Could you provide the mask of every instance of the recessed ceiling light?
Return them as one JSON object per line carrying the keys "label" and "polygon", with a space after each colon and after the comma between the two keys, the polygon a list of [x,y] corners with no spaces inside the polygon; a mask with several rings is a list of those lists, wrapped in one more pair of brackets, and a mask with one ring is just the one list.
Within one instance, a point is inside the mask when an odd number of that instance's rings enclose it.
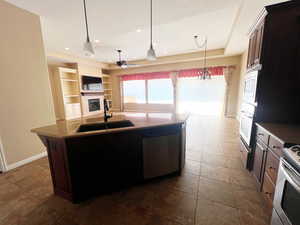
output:
{"label": "recessed ceiling light", "polygon": [[99,43],[100,42],[97,38],[95,41],[95,43]]}
{"label": "recessed ceiling light", "polygon": [[64,49],[68,51],[70,49],[67,47]]}
{"label": "recessed ceiling light", "polygon": [[140,33],[142,30],[141,29],[137,29],[136,32]]}

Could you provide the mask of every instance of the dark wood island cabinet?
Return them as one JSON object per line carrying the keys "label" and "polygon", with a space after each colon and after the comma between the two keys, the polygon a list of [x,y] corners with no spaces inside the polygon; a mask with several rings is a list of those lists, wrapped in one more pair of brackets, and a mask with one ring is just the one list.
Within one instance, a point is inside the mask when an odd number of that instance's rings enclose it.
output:
{"label": "dark wood island cabinet", "polygon": [[135,117],[128,113],[113,116],[113,121],[129,121],[134,125],[126,127],[106,129],[95,129],[91,131],[78,132],[79,127],[85,126],[94,127],[104,124],[101,118],[92,118],[69,121],[59,121],[55,125],[34,129],[31,131],[37,133],[47,148],[48,155],[54,190],[55,194],[65,198],[74,202],[79,202],[102,193],[110,193],[131,185],[137,184],[149,179],[171,174],[180,174],[185,158],[185,122],[187,117],[174,114],[165,114],[161,117],[159,115],[144,114],[144,116]]}

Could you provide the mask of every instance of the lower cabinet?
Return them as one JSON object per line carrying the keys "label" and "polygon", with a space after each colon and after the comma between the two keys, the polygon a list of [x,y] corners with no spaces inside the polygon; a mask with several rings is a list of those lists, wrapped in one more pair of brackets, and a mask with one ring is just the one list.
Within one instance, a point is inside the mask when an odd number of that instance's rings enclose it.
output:
{"label": "lower cabinet", "polygon": [[274,196],[275,192],[275,186],[271,180],[271,179],[267,173],[265,173],[262,190],[263,196],[266,201],[267,205],[270,209],[272,209]]}
{"label": "lower cabinet", "polygon": [[266,155],[267,147],[262,143],[258,141],[257,142],[255,146],[253,162],[253,174],[257,182],[259,190],[261,190],[263,180],[264,172],[264,164]]}
{"label": "lower cabinet", "polygon": [[142,182],[146,179],[167,175],[174,173],[179,174],[184,163],[185,153],[185,127],[180,124],[168,125],[151,128],[139,129],[130,131],[93,134],[88,135],[76,136],[63,139],[59,138],[41,137],[47,148],[54,190],[55,194],[65,198],[74,202],[79,202],[103,193],[110,193],[114,191],[118,191],[126,187]]}
{"label": "lower cabinet", "polygon": [[262,193],[265,200],[266,206],[270,209],[270,213],[272,212],[274,195],[275,193],[275,189],[280,160],[280,156],[282,155],[283,149],[284,144],[278,141],[278,139],[271,133],[263,128],[258,126],[254,153],[253,162],[253,166],[252,173],[256,180],[258,184],[259,189]]}

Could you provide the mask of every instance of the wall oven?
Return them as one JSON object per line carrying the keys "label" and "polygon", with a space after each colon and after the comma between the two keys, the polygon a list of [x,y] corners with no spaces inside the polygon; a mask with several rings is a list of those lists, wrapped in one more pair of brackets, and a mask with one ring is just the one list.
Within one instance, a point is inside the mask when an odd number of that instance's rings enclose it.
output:
{"label": "wall oven", "polygon": [[273,203],[274,207],[272,218],[272,225],[280,225],[278,224],[287,225],[300,225],[300,175],[299,171],[283,158],[281,158],[276,187],[274,201]]}
{"label": "wall oven", "polygon": [[241,108],[240,119],[240,134],[243,140],[247,145],[248,146],[250,146],[252,131],[253,127],[255,110],[255,106],[251,105],[252,104],[243,103]]}

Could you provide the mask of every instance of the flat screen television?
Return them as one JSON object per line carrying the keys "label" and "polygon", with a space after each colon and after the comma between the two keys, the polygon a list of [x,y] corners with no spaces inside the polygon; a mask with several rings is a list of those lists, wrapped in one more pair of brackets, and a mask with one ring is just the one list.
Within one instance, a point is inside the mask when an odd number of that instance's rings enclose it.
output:
{"label": "flat screen television", "polygon": [[85,75],[83,76],[82,77],[82,90],[84,91],[88,91],[103,92],[103,90],[102,79],[98,77],[87,76]]}

